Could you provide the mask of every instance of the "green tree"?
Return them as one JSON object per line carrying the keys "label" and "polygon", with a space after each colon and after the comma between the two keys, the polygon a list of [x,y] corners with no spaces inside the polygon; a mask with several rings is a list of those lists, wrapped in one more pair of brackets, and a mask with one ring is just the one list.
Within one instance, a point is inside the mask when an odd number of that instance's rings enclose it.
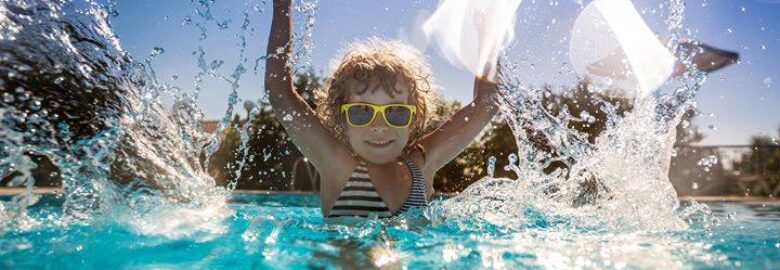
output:
{"label": "green tree", "polygon": [[[264,100],[258,104],[259,109],[252,114],[253,120],[249,124],[248,133],[249,137],[247,142],[248,152],[247,158],[243,158],[243,150],[241,156],[236,156],[236,160],[243,159],[244,163],[237,184],[238,189],[289,190],[293,188],[292,183],[291,172],[294,163],[304,157],[291,141],[268,102]],[[312,108],[316,108],[314,91],[322,87],[323,79],[313,69],[303,73],[296,74],[293,84],[296,90]],[[237,167],[232,169],[236,171]]]}
{"label": "green tree", "polygon": [[[753,136],[751,144],[751,151],[742,155],[740,159],[734,163],[734,167],[738,175],[744,178],[752,180],[752,185],[745,184],[749,195],[758,196],[776,196],[780,195],[780,144],[778,144],[778,140],[767,136]],[[778,135],[780,138],[780,130]]]}
{"label": "green tree", "polygon": [[[502,163],[506,164],[509,154],[518,152],[514,134],[507,123],[500,121],[495,121],[491,124],[492,128],[488,130],[457,157],[438,172],[434,182],[435,189],[444,192],[457,192],[461,191],[475,181],[487,175],[486,167],[489,157],[497,157],[497,162],[493,177],[515,177],[513,172],[504,172]],[[541,103],[553,117],[560,117],[563,112],[577,116],[586,114],[593,116],[593,121],[569,122],[567,127],[587,135],[587,139],[591,144],[606,129],[607,115],[601,108],[604,102],[611,104],[617,108],[617,114],[622,115],[631,109],[631,104],[628,99],[612,92],[593,91],[586,82],[582,82],[568,91],[557,92],[546,86]],[[534,129],[524,129],[534,148],[538,151],[556,156],[546,137]],[[553,162],[543,170],[549,174],[559,168],[567,168],[566,164],[562,162]],[[595,188],[595,182],[590,184],[590,189]]]}

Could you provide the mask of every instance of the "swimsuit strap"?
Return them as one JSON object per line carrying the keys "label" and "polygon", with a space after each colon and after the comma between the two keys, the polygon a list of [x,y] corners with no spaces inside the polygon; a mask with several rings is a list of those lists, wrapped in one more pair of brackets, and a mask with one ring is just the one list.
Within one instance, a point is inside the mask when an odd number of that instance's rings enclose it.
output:
{"label": "swimsuit strap", "polygon": [[412,161],[405,158],[404,157],[404,161],[409,169],[412,175],[412,187],[409,195],[406,201],[401,208],[396,214],[404,212],[414,207],[426,207],[428,204],[428,199],[425,182],[422,172],[418,166]]}

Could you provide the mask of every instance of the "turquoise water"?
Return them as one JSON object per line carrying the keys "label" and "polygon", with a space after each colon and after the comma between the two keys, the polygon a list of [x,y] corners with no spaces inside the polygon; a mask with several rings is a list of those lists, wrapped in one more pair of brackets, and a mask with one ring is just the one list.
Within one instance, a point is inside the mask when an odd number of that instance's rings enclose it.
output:
{"label": "turquoise water", "polygon": [[[587,98],[594,110],[549,101],[551,89],[530,85],[523,73],[557,82],[557,75],[538,76],[534,64],[558,62],[569,50],[529,50],[522,41],[507,49],[499,77],[501,114],[511,127],[518,152],[488,166],[488,177],[469,186],[459,197],[437,202],[425,210],[389,220],[322,220],[315,195],[234,195],[225,203],[236,181],[224,188],[217,186],[201,156],[212,157],[222,143],[222,137],[201,133],[203,114],[198,106],[207,91],[230,89],[218,134],[228,126],[240,101],[238,91],[250,72],[262,77],[264,55],[248,42],[258,35],[247,18],[269,19],[268,4],[262,1],[250,11],[241,5],[229,10],[245,19],[221,18],[215,4],[229,1],[189,1],[189,13],[163,20],[196,31],[198,48],[191,56],[197,63],[193,80],[182,78],[182,89],[156,71],[155,59],[167,50],[156,46],[148,53],[129,55],[111,23],[120,14],[114,1],[77,1],[18,0],[0,2],[0,16],[5,27],[0,27],[0,69],[7,70],[0,78],[0,119],[0,177],[16,173],[9,186],[36,187],[34,155],[47,157],[58,169],[65,195],[38,198],[30,193],[0,199],[0,269],[131,269],[364,268],[458,269],[491,268],[599,269],[780,268],[780,206],[773,204],[724,203],[680,205],[668,175],[679,125],[687,127],[686,112],[710,110],[696,107],[694,98],[708,77],[694,65],[697,52],[679,44],[691,30],[682,24],[686,3],[674,0],[647,11],[668,26],[660,34],[670,36],[668,47],[687,65],[684,76],[672,79],[653,95],[627,100],[633,108],[629,114],[601,97]],[[317,1],[296,1],[293,63],[297,71],[315,67],[310,64]],[[251,125],[243,125],[238,140],[245,151],[235,170],[243,174],[243,165],[290,153],[269,153],[250,150]],[[239,61],[228,61],[205,45],[216,40],[228,44],[238,40],[234,55]],[[569,25],[536,34],[539,44],[562,41],[554,32],[568,32]],[[592,136],[573,127],[594,124],[596,114],[603,116],[604,131]],[[516,180],[491,178],[496,165],[514,173]],[[252,94],[244,105],[257,111],[265,98]],[[568,67],[560,67],[573,83],[583,80]],[[182,47],[167,46],[168,55],[191,51]],[[229,27],[235,39],[221,39]],[[595,86],[587,91],[608,91]]]}
{"label": "turquoise water", "polygon": [[677,231],[618,231],[594,227],[581,227],[569,221],[547,217],[541,212],[530,209],[523,211],[527,222],[519,226],[501,226],[477,219],[428,219],[437,208],[438,202],[425,212],[421,211],[390,220],[345,220],[326,222],[321,217],[316,194],[277,194],[261,195],[239,194],[233,196],[226,208],[230,214],[218,221],[216,227],[204,229],[200,220],[193,223],[171,223],[172,219],[187,219],[174,213],[148,218],[147,222],[159,224],[154,232],[145,231],[129,222],[120,222],[116,216],[106,215],[87,222],[70,220],[61,214],[61,199],[53,195],[43,196],[40,202],[30,208],[28,224],[0,233],[0,269],[210,269],[220,268],[243,269],[345,269],[382,267],[419,269],[432,268],[464,269],[483,268],[623,268],[696,269],[711,268],[778,269],[780,263],[780,207],[778,203],[744,203],[728,202],[708,203],[715,221],[696,217],[689,221],[690,228]]}

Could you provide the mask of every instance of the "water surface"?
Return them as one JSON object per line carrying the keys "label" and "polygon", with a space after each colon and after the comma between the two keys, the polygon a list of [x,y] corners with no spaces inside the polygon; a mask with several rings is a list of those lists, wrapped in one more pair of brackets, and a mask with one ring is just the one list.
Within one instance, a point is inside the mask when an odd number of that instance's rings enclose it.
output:
{"label": "water surface", "polygon": [[[321,216],[316,195],[300,194],[283,194],[261,195],[237,194],[232,196],[227,208],[231,213],[214,228],[203,228],[200,224],[179,222],[149,214],[143,222],[131,223],[99,218],[88,226],[64,219],[59,205],[63,200],[52,195],[43,196],[42,201],[31,208],[31,224],[4,233],[0,239],[0,268],[37,268],[52,269],[115,268],[143,269],[150,268],[182,269],[203,268],[340,269],[375,267],[388,267],[468,269],[485,267],[494,268],[617,268],[640,269],[645,268],[668,269],[776,269],[780,264],[780,203],[707,202],[718,222],[705,228],[701,221],[692,221],[690,229],[664,232],[634,231],[612,231],[594,227],[580,227],[565,220],[552,218],[532,209],[524,209],[525,223],[508,226],[497,225],[477,218],[438,220],[429,219],[442,198],[426,213],[419,212],[387,221],[358,219],[326,222]],[[158,228],[158,233],[142,232],[144,225]]]}

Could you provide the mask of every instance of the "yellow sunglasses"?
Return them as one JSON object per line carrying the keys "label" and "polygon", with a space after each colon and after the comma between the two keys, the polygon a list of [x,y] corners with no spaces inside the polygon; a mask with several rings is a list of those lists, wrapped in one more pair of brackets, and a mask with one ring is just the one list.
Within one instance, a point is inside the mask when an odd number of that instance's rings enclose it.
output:
{"label": "yellow sunglasses", "polygon": [[408,104],[392,104],[378,105],[367,103],[348,103],[341,106],[342,113],[346,114],[346,118],[349,125],[353,127],[364,127],[370,125],[375,119],[378,112],[380,111],[385,121],[389,126],[397,128],[404,128],[409,126],[412,122],[413,116],[416,112],[416,107]]}

